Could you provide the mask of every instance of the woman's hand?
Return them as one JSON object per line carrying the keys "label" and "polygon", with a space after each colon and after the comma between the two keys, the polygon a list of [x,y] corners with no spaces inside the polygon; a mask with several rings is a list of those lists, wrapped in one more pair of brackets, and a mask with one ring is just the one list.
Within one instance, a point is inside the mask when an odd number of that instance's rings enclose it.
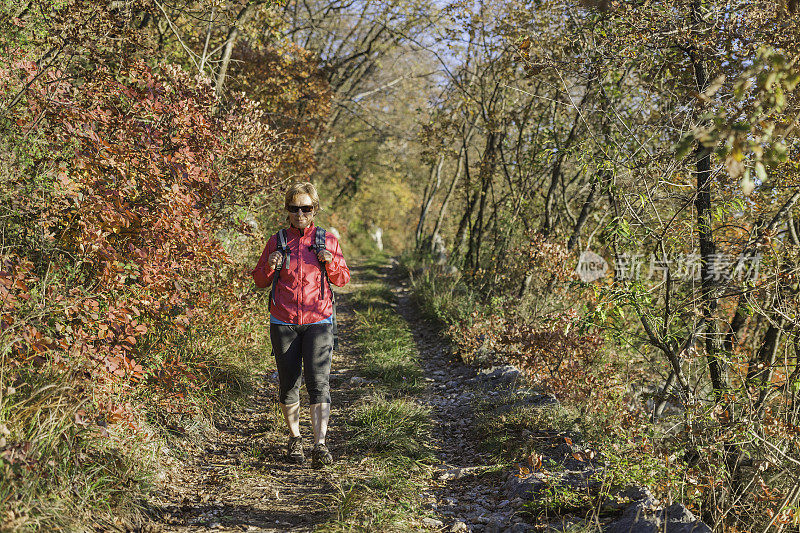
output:
{"label": "woman's hand", "polygon": [[283,255],[280,251],[276,251],[269,255],[267,263],[271,270],[276,270],[281,263],[283,259]]}
{"label": "woman's hand", "polygon": [[318,260],[323,263],[330,262],[333,260],[333,255],[330,251],[326,250],[323,250],[318,253]]}

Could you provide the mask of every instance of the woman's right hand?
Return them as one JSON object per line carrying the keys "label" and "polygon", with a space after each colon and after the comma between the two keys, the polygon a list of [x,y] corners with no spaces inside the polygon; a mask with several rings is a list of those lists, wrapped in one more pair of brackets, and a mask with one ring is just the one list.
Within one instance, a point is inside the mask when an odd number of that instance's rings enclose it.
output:
{"label": "woman's right hand", "polygon": [[281,263],[283,258],[283,254],[279,251],[275,251],[269,255],[267,263],[271,270],[276,270]]}

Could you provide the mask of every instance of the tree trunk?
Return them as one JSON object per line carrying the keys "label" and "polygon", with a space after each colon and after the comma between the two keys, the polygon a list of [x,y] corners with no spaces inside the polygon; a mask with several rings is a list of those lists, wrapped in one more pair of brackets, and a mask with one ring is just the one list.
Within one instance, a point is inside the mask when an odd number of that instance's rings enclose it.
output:
{"label": "tree trunk", "polygon": [[582,228],[588,216],[593,203],[597,182],[593,181],[589,194],[584,202],[571,236],[567,245],[567,250],[572,251],[577,243]]}
{"label": "tree trunk", "polygon": [[467,236],[467,231],[472,214],[479,193],[477,190],[474,195],[470,196],[467,201],[467,205],[464,213],[460,221],[454,242],[452,256],[460,256],[462,252]]}
{"label": "tree trunk", "polygon": [[466,153],[468,149],[468,144],[474,130],[473,125],[471,125],[469,131],[463,141],[458,157],[457,168],[441,207],[433,230],[431,236],[431,252],[435,236],[440,232],[445,213],[451,198],[462,173],[467,160]]}
{"label": "tree trunk", "polygon": [[215,87],[215,94],[218,98],[221,96],[224,85],[232,51],[238,38],[240,26],[249,18],[251,11],[251,7],[256,4],[249,3],[242,8],[238,14],[233,26],[229,30],[223,54],[222,61],[219,72],[217,76]]}
{"label": "tree trunk", "polygon": [[[800,190],[792,195],[776,213],[767,225],[763,225],[763,220],[759,218],[754,225],[753,230],[755,235],[747,244],[741,254],[741,260],[749,262],[756,258],[757,250],[765,235],[774,231],[784,216],[788,215],[787,222],[790,236],[793,241],[797,238],[791,211],[796,202],[800,199]],[[734,342],[738,337],[747,319],[746,298],[740,294],[737,306],[726,333],[724,344],[724,349],[727,353],[732,351]]]}
{"label": "tree trunk", "polygon": [[480,199],[478,214],[476,219],[470,230],[469,248],[467,254],[467,263],[471,268],[476,269],[480,267],[480,253],[482,241],[484,225],[484,216],[488,194],[496,164],[496,148],[500,135],[496,132],[490,131],[487,138],[486,145],[480,171],[481,182]]}
{"label": "tree trunk", "polygon": [[755,387],[760,389],[758,399],[754,406],[754,411],[760,411],[766,399],[773,372],[773,368],[776,358],[780,342],[780,337],[783,332],[785,320],[781,319],[777,323],[771,323],[766,332],[758,351],[748,363],[748,371],[746,379],[746,383],[747,387]]}
{"label": "tree trunk", "polygon": [[431,167],[431,174],[427,185],[423,194],[423,199],[418,222],[415,233],[416,250],[420,248],[423,230],[429,209],[435,195],[441,185],[441,172],[444,161],[444,154],[440,154],[437,160]]}
{"label": "tree trunk", "polygon": [[551,172],[550,183],[545,199],[544,214],[544,220],[540,232],[547,237],[554,229],[555,225],[554,221],[553,208],[555,201],[555,192],[558,184],[561,178],[561,171],[567,148],[571,145],[576,134],[581,120],[581,110],[588,100],[590,93],[592,82],[590,81],[587,85],[581,101],[577,107],[575,117],[569,133],[563,144],[559,149],[558,153]]}
{"label": "tree trunk", "polygon": [[[701,262],[701,311],[706,323],[704,337],[710,376],[715,397],[719,400],[727,386],[727,382],[722,363],[718,356],[721,346],[718,340],[717,327],[713,317],[718,302],[715,295],[714,262],[716,255],[716,247],[712,232],[711,191],[711,149],[700,144],[695,151],[697,188],[695,204],[697,212],[697,222]],[[709,81],[705,62],[697,48],[692,48],[689,53],[695,76],[696,90],[702,94],[708,89]],[[702,20],[700,11],[701,5],[700,0],[694,0],[691,5],[691,23],[694,28],[698,28]]]}
{"label": "tree trunk", "polygon": [[480,196],[478,214],[473,224],[470,229],[469,240],[469,245],[467,253],[467,264],[470,268],[475,269],[479,268],[480,256],[480,247],[483,228],[483,219],[488,193],[489,179],[483,178],[481,185],[481,189],[476,193]]}
{"label": "tree trunk", "polygon": [[466,208],[464,214],[461,219],[457,230],[452,249],[451,258],[456,257],[461,258],[466,236],[466,231],[469,225],[469,221],[472,215],[472,211],[476,197],[470,196],[470,183],[471,181],[469,163],[469,152],[465,150],[464,154],[465,164],[464,162],[465,181],[465,200]]}

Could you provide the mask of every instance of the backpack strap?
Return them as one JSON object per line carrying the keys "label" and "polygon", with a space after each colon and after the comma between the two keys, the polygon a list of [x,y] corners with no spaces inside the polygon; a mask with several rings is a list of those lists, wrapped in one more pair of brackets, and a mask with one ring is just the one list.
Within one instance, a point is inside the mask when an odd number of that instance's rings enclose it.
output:
{"label": "backpack strap", "polygon": [[[326,230],[317,226],[315,234],[315,250],[317,254],[321,251],[326,250]],[[324,293],[325,280],[330,288],[330,283],[324,263],[320,262],[320,266],[322,273],[322,281],[320,285],[320,299],[324,299],[325,291]],[[333,301],[334,295],[332,289],[331,290],[331,298]]]}
{"label": "backpack strap", "polygon": [[283,259],[277,267],[273,276],[273,281],[270,293],[269,306],[271,306],[274,302],[274,295],[280,271],[284,266],[288,268],[290,264],[290,251],[288,246],[286,229],[282,229],[276,234],[277,242],[277,251],[281,252]]}
{"label": "backpack strap", "polygon": [[[335,294],[332,289],[328,275],[324,263],[320,262],[320,266],[323,277],[321,281],[320,298],[324,299],[324,283],[326,280],[329,288],[330,288],[332,305],[332,323],[333,345],[333,351],[338,350],[338,330],[336,316],[336,307]],[[314,248],[317,253],[323,250],[326,250],[326,230],[317,226],[315,236],[315,243]]]}

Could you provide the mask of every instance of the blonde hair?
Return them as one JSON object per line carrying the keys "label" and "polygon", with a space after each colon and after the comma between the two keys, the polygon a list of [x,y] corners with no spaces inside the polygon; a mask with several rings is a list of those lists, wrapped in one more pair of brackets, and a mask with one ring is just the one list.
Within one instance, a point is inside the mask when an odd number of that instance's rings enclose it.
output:
{"label": "blonde hair", "polygon": [[311,198],[315,213],[319,210],[320,206],[318,193],[314,185],[310,182],[295,182],[287,189],[285,196],[285,206],[288,210],[289,203],[294,199],[294,197],[300,194],[306,194]]}

